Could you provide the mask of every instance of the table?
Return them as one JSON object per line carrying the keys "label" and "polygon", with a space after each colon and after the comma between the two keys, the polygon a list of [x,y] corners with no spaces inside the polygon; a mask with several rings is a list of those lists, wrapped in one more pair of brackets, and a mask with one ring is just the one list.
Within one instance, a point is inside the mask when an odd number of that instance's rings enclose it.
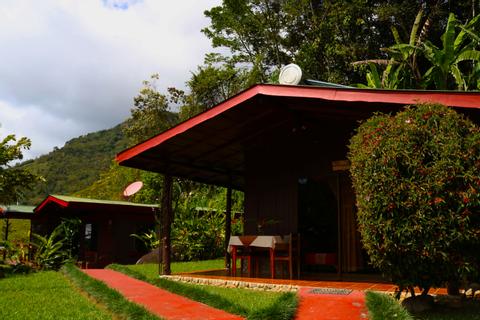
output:
{"label": "table", "polygon": [[[228,250],[232,256],[232,267],[231,271],[233,276],[237,275],[236,274],[236,269],[237,249],[240,247],[246,248],[250,247],[265,248],[269,249],[270,261],[270,266],[271,278],[274,278],[275,274],[275,267],[274,263],[275,255],[275,246],[278,244],[288,244],[290,240],[289,236],[271,235],[246,235],[244,236],[231,236],[229,240]],[[251,266],[249,264],[249,272]]]}

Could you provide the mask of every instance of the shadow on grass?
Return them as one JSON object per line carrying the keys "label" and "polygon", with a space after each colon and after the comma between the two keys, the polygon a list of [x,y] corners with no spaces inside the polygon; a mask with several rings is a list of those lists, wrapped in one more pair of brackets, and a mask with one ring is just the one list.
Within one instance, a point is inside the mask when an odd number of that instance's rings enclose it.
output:
{"label": "shadow on grass", "polygon": [[480,320],[480,301],[464,300],[463,305],[457,308],[450,308],[436,304],[434,308],[428,311],[411,315],[401,306],[399,302],[390,296],[381,293],[371,292],[366,292],[366,303],[369,313],[369,319],[374,320],[392,319],[405,320],[421,319],[422,320]]}
{"label": "shadow on grass", "polygon": [[266,319],[277,320],[286,320],[293,319],[298,305],[298,298],[296,294],[292,293],[284,293],[270,305],[264,308],[252,311],[232,302],[221,295],[208,292],[201,287],[203,286],[189,285],[164,279],[151,279],[138,272],[134,271],[127,267],[122,265],[113,264],[106,267],[120,272],[132,277],[152,284],[176,294],[184,296],[188,298],[228,312],[242,316],[252,320]]}
{"label": "shadow on grass", "polygon": [[102,282],[92,278],[73,265],[66,265],[60,270],[64,275],[73,282],[74,285],[87,294],[99,303],[104,305],[113,315],[120,319],[136,319],[149,320],[160,319],[150,313],[142,307],[132,302],[128,301],[118,292],[110,288]]}

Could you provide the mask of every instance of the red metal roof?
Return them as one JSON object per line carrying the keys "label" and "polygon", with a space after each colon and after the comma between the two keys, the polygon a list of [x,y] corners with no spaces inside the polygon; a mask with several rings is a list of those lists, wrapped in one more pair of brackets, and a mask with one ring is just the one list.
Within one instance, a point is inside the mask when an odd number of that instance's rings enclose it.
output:
{"label": "red metal roof", "polygon": [[[358,119],[375,111],[393,111],[406,105],[420,103],[440,103],[448,106],[467,109],[480,109],[480,94],[469,92],[421,91],[405,90],[400,91],[369,89],[327,88],[308,86],[257,85],[246,90],[210,109],[137,145],[123,151],[116,156],[116,161],[121,165],[159,172],[166,172],[204,182],[227,185],[227,180],[242,175],[242,164],[244,160],[241,156],[235,157],[231,153],[240,151],[241,147],[237,141],[247,134],[262,133],[262,120],[265,127],[274,120],[279,125],[287,113],[308,111],[319,113],[326,117],[350,117]],[[218,154],[216,158],[211,157],[206,161],[199,161],[197,157],[207,158],[209,152]],[[229,152],[220,153],[219,148],[231,148]],[[234,186],[241,187],[242,181],[237,182],[233,181]]]}

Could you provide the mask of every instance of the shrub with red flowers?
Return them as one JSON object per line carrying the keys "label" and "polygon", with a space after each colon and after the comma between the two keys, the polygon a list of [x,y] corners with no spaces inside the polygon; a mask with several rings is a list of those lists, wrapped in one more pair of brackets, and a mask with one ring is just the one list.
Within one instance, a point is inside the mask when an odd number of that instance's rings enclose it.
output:
{"label": "shrub with red flowers", "polygon": [[395,115],[377,114],[360,125],[350,142],[349,151],[350,168],[358,209],[358,221],[363,245],[369,255],[372,265],[388,276],[402,289],[412,289],[418,285],[426,295],[429,289],[463,277],[478,274],[480,250],[480,129],[471,121],[451,108],[439,105],[425,104],[407,107]]}

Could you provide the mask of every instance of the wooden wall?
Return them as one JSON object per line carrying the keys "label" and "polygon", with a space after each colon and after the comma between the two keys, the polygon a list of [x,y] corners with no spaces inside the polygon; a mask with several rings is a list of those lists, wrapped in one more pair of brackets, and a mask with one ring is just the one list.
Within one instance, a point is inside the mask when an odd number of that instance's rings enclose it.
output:
{"label": "wooden wall", "polygon": [[[259,234],[259,232],[267,234],[287,234],[291,232],[298,233],[298,191],[299,179],[304,178],[315,179],[327,184],[337,199],[340,195],[340,204],[342,236],[342,263],[344,271],[358,271],[363,265],[360,249],[360,245],[355,218],[355,201],[348,174],[342,174],[341,179],[337,180],[337,173],[332,170],[332,161],[346,159],[347,145],[356,123],[340,121],[318,121],[314,126],[310,125],[304,132],[293,132],[288,128],[283,128],[257,142],[254,147],[247,150],[246,155],[245,222],[245,234]],[[260,231],[257,226],[266,220],[267,224]]]}

